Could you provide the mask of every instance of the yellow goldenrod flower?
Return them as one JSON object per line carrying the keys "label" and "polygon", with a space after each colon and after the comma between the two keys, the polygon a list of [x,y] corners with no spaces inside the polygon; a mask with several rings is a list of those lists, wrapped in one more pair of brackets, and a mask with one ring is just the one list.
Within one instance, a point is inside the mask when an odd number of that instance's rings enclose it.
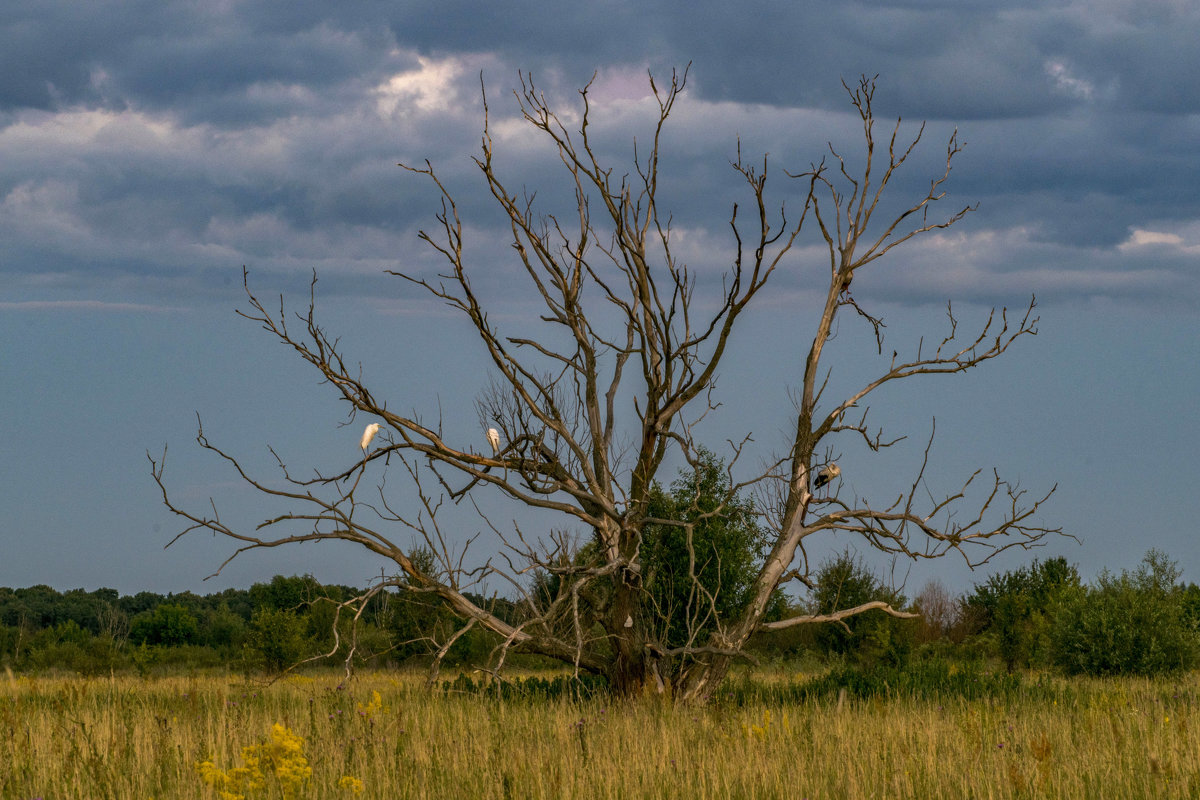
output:
{"label": "yellow goldenrod flower", "polygon": [[210,760],[195,763],[195,768],[203,781],[214,788],[222,800],[245,800],[246,792],[256,792],[265,788],[269,778],[273,778],[285,800],[297,800],[312,775],[312,769],[303,753],[303,739],[282,724],[274,724],[270,741],[242,748],[242,766],[221,770]]}
{"label": "yellow goldenrod flower", "polygon": [[356,795],[362,793],[365,787],[363,781],[352,776],[347,775],[342,777],[337,784],[339,789],[347,790],[352,794]]}
{"label": "yellow goldenrod flower", "polygon": [[361,703],[357,704],[358,712],[368,720],[381,713],[385,713],[389,710],[383,706],[382,699],[380,694],[377,690],[372,692],[372,698],[371,702],[365,705]]}

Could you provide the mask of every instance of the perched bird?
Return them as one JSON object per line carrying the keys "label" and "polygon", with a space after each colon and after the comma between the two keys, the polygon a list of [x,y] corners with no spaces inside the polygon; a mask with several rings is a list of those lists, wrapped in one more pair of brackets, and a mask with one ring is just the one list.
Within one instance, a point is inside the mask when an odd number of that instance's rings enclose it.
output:
{"label": "perched bird", "polygon": [[381,427],[379,423],[371,423],[365,427],[360,443],[360,448],[365,452],[373,438],[377,434]]}
{"label": "perched bird", "polygon": [[495,428],[489,428],[486,433],[487,439],[493,451],[493,455],[498,455],[500,451],[500,443],[501,443],[499,431]]}
{"label": "perched bird", "polygon": [[817,476],[814,481],[814,489],[818,489],[824,486],[840,475],[841,470],[836,463],[830,463],[817,472]]}
{"label": "perched bird", "polygon": [[839,293],[844,293],[848,295],[850,286],[853,279],[853,271],[849,271],[843,280],[840,288]]}

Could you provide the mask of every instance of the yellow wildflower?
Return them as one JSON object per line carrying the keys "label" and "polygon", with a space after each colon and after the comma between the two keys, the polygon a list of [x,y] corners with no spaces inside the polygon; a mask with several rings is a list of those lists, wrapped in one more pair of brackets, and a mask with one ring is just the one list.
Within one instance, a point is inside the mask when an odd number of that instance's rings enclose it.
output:
{"label": "yellow wildflower", "polygon": [[339,789],[347,790],[352,794],[356,795],[362,793],[365,787],[363,781],[352,776],[347,775],[340,778],[337,785]]}
{"label": "yellow wildflower", "polygon": [[247,792],[255,792],[266,787],[269,776],[274,778],[285,800],[296,800],[312,775],[312,769],[303,753],[303,739],[282,724],[275,724],[272,729],[270,742],[244,747],[242,751],[242,766],[221,770],[210,760],[196,762],[195,768],[203,781],[214,788],[222,800],[245,800]]}
{"label": "yellow wildflower", "polygon": [[372,698],[371,702],[365,705],[361,703],[357,704],[357,708],[360,714],[369,720],[378,714],[388,712],[387,708],[383,706],[382,699],[380,694],[377,690],[372,692]]}
{"label": "yellow wildflower", "polygon": [[771,711],[765,710],[763,716],[763,720],[762,725],[752,724],[743,724],[743,729],[748,738],[755,738],[764,739],[769,735],[771,724]]}

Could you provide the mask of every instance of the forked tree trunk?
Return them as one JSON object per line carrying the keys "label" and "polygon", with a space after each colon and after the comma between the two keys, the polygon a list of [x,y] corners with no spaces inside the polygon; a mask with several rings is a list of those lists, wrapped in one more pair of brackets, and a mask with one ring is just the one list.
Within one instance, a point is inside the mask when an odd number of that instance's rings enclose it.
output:
{"label": "forked tree trunk", "polygon": [[674,700],[682,703],[707,702],[712,696],[726,676],[732,663],[732,658],[719,655],[704,663],[694,663],[680,675],[674,687]]}

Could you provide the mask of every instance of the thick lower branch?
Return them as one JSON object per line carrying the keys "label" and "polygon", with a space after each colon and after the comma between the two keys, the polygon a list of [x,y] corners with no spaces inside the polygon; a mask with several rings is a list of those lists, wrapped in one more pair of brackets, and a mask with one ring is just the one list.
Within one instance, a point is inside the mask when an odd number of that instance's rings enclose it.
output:
{"label": "thick lower branch", "polygon": [[872,601],[855,607],[827,614],[806,615],[760,624],[760,630],[781,630],[798,625],[833,622],[838,622],[867,611],[878,609],[894,617],[903,619],[920,618],[920,613],[906,612],[895,609],[885,601]]}

